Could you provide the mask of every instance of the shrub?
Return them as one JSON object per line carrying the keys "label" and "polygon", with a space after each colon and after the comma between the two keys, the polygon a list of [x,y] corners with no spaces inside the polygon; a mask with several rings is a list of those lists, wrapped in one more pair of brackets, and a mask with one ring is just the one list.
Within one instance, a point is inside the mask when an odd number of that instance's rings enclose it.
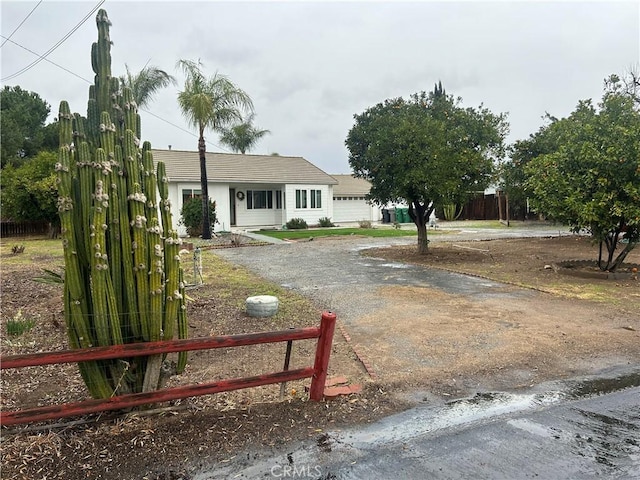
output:
{"label": "shrub", "polygon": [[318,220],[318,222],[319,226],[325,228],[333,227],[335,226],[329,217],[323,217]]}
{"label": "shrub", "polygon": [[[199,198],[191,198],[184,203],[181,212],[181,219],[179,223],[186,227],[187,233],[190,237],[199,237],[202,233],[202,200]],[[212,231],[215,223],[218,223],[215,208],[216,210],[216,201],[210,201],[209,206],[209,216]]]}
{"label": "shrub", "polygon": [[20,309],[13,317],[7,321],[6,326],[7,334],[11,336],[20,336],[27,332],[31,330],[35,324],[34,319],[24,319]]}
{"label": "shrub", "polygon": [[288,229],[292,230],[297,229],[305,229],[309,228],[305,220],[301,218],[294,218],[290,220],[286,223],[287,230]]}
{"label": "shrub", "polygon": [[372,225],[371,221],[365,220],[360,220],[359,222],[358,220],[359,227],[363,229],[371,229],[372,227]]}

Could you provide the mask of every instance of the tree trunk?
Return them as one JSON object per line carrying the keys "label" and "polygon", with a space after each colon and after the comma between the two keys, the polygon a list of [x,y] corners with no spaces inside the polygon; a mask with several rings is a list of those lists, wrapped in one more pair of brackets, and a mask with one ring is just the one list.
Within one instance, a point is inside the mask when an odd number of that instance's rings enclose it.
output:
{"label": "tree trunk", "polygon": [[202,207],[202,239],[211,239],[211,230],[209,214],[208,177],[207,179],[206,164],[206,146],[204,136],[204,130],[201,125],[200,130],[199,144],[198,144],[200,160]]}
{"label": "tree trunk", "polygon": [[[615,258],[615,252],[618,246],[620,235],[625,229],[625,221],[622,219],[617,229],[608,233],[605,238],[600,241],[599,250],[598,266],[603,271],[614,272],[624,261],[628,254],[632,251],[636,244],[630,241],[627,244],[623,250]],[[606,264],[603,263],[602,256],[603,244],[606,246],[607,254]]]}
{"label": "tree trunk", "polygon": [[427,224],[429,216],[433,210],[433,207],[428,208],[420,203],[419,201],[409,202],[409,210],[408,212],[410,217],[417,227],[418,235],[418,254],[426,254],[428,251]]}
{"label": "tree trunk", "polygon": [[609,271],[612,272],[616,271],[617,268],[621,266],[627,256],[634,248],[636,244],[629,242],[610,267],[609,266]]}

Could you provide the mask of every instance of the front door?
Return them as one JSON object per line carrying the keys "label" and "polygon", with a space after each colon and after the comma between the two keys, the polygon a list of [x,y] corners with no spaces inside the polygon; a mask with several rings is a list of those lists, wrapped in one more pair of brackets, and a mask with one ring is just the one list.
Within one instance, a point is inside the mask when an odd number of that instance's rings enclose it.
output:
{"label": "front door", "polygon": [[229,190],[230,218],[230,225],[235,227],[236,223],[236,191],[234,188],[230,188]]}

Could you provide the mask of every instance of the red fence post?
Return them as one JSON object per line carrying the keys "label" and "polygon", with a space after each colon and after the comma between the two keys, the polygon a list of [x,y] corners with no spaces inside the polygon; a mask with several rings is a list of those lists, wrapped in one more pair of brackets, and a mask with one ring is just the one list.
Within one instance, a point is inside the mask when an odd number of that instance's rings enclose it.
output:
{"label": "red fence post", "polygon": [[310,390],[310,400],[319,401],[323,399],[328,367],[336,321],[336,316],[334,312],[324,311],[322,315],[320,327],[320,334],[317,345],[314,367],[314,376],[313,374]]}

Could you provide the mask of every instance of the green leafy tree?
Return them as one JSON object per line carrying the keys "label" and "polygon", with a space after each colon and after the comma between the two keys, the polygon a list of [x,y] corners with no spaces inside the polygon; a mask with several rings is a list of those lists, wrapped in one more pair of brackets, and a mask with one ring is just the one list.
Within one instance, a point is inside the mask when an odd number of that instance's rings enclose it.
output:
{"label": "green leafy tree", "polygon": [[225,76],[217,73],[213,76],[208,78],[202,72],[202,63],[186,60],[179,60],[178,65],[184,72],[186,77],[184,88],[178,95],[178,102],[181,110],[188,122],[198,130],[198,148],[200,164],[203,222],[202,239],[211,239],[211,233],[208,204],[209,204],[208,183],[206,168],[206,146],[204,134],[207,129],[217,132],[222,132],[225,128],[234,123],[242,120],[242,114],[244,110],[253,111],[253,104],[248,94],[239,88]]}
{"label": "green leafy tree", "polygon": [[22,165],[16,167],[9,165],[2,170],[2,189],[0,193],[3,218],[15,221],[42,221],[49,222],[51,226],[50,233],[54,237],[59,230],[59,219],[57,213],[57,186],[55,168],[57,160],[57,154],[53,152],[43,151],[34,157],[25,161]]}
{"label": "green leafy tree", "polygon": [[379,205],[395,202],[406,202],[409,206],[409,216],[418,228],[418,252],[427,253],[427,227],[429,216],[435,208],[454,203],[464,203],[473,192],[484,189],[490,183],[494,169],[494,161],[502,157],[504,153],[503,141],[508,129],[504,115],[495,115],[485,108],[463,108],[460,104],[461,100],[448,95],[439,83],[432,92],[414,94],[408,101],[401,98],[386,100],[355,116],[355,124],[349,132],[345,143],[349,151],[349,162],[356,177],[365,178],[372,184],[368,199]]}
{"label": "green leafy tree", "polygon": [[591,100],[580,101],[575,110],[569,117],[554,121],[544,129],[543,135],[549,134],[557,137],[556,147],[552,152],[539,155],[532,159],[524,170],[527,176],[526,185],[534,208],[572,227],[574,231],[588,230],[599,245],[598,265],[604,271],[615,271],[640,239],[640,110],[633,97],[626,92],[618,78],[612,76],[598,108],[593,107]]}
{"label": "green leafy tree", "polygon": [[252,113],[245,121],[226,129],[221,132],[220,142],[230,147],[233,151],[245,154],[247,150],[251,150],[258,142],[262,138],[271,132],[268,130],[262,130],[254,126],[253,123],[254,116]]}
{"label": "green leafy tree", "polygon": [[16,165],[20,164],[24,158],[32,157],[41,149],[44,137],[44,126],[50,111],[50,106],[37,93],[26,91],[17,86],[13,87],[5,86],[0,92],[0,139],[1,163],[3,167],[10,163]]}
{"label": "green leafy tree", "polygon": [[528,196],[525,188],[526,178],[525,169],[531,160],[539,156],[553,152],[558,148],[558,129],[548,127],[558,120],[547,113],[544,118],[548,123],[526,139],[516,141],[509,149],[510,158],[500,165],[500,188],[508,195],[511,211],[515,214],[524,216]]}
{"label": "green leafy tree", "polygon": [[129,68],[125,63],[126,74],[120,77],[121,85],[130,89],[136,102],[138,107],[142,107],[146,106],[151,102],[157,91],[170,85],[177,85],[176,79],[171,75],[155,66],[145,66],[139,73],[132,73]]}

